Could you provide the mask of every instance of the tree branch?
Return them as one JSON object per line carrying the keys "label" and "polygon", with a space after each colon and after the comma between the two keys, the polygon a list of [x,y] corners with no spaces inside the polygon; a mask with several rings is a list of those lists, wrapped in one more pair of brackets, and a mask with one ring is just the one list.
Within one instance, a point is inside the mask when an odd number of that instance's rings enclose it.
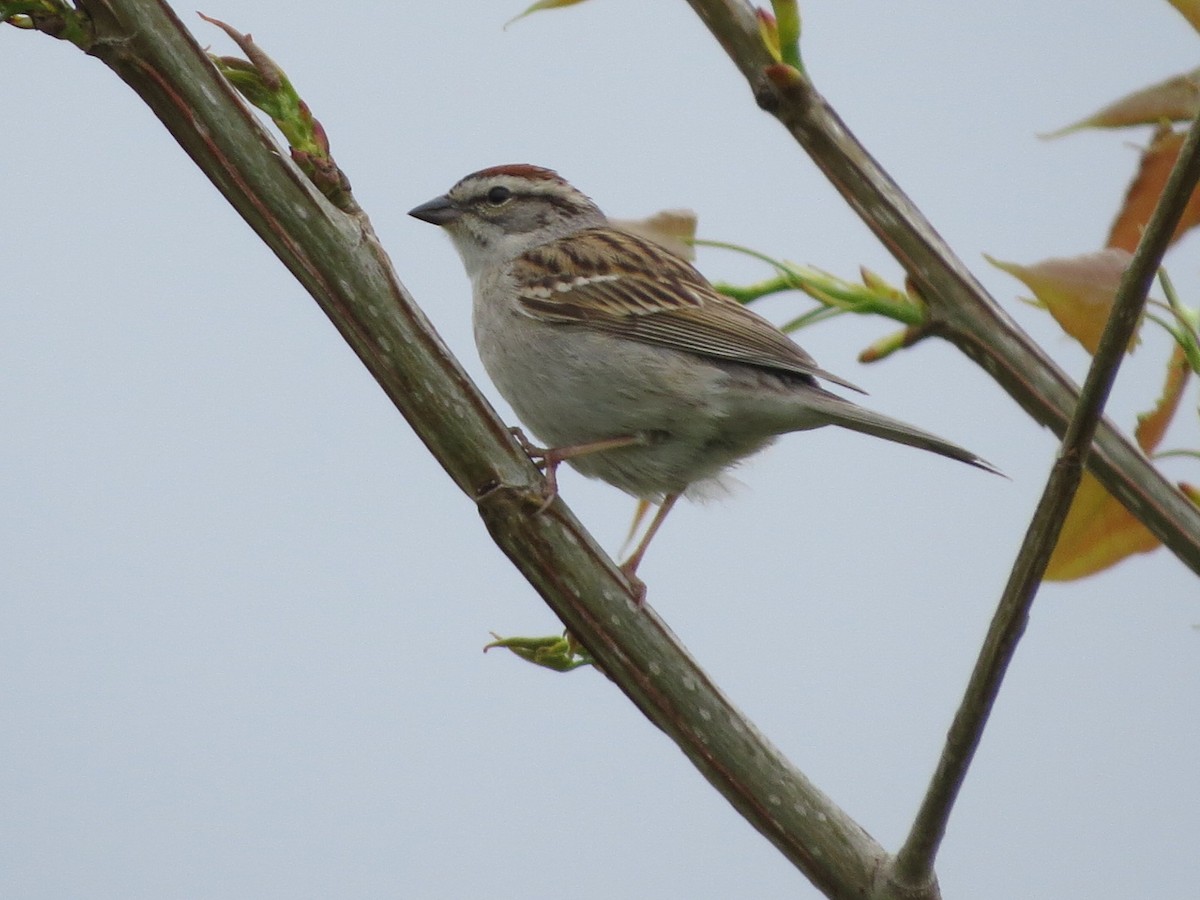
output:
{"label": "tree branch", "polygon": [[975,753],[1002,682],[1028,620],[1029,611],[1077,489],[1103,409],[1130,340],[1136,330],[1151,285],[1176,228],[1200,178],[1200,116],[1193,123],[1158,202],[1117,291],[1112,310],[1055,463],[1014,564],[928,790],[907,839],[895,859],[891,877],[900,888],[921,887],[933,879],[933,864],[950,814]]}
{"label": "tree branch", "polygon": [[[1079,389],[993,300],[900,189],[861,146],[805,76],[788,67],[775,64],[763,44],[752,8],[742,0],[687,0],[749,82],[760,105],[782,123],[907,272],[930,308],[930,332],[947,339],[983,368],[1032,418],[1063,436],[1079,399]],[[1159,473],[1136,446],[1106,420],[1100,420],[1088,466],[1105,487],[1169,547],[1184,564],[1200,575],[1200,510]]]}
{"label": "tree branch", "polygon": [[877,843],[795,769],[717,689],[651,609],[636,607],[622,575],[560,500],[539,516],[542,481],[536,469],[449,352],[394,273],[365,216],[345,212],[328,203],[291,162],[214,67],[168,6],[159,0],[77,0],[90,22],[72,40],[112,69],[143,99],[205,174],[311,294],[457,485],[473,500],[494,539],[608,675],[653,723],[665,732],[735,808],[828,895],[867,897],[888,857]]}

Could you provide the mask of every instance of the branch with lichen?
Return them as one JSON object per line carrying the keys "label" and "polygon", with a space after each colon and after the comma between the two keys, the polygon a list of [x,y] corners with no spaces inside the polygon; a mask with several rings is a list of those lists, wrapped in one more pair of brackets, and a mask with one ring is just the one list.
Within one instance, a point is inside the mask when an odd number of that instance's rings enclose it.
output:
{"label": "branch with lichen", "polygon": [[[337,209],[275,142],[167,6],[155,0],[79,0],[97,37],[88,50],[124,80],[147,104],[218,189],[313,296],[389,397],[476,509],[491,535],[598,666],[739,812],[798,865],[812,866],[814,846],[826,849],[810,875],[818,885],[847,885],[857,895],[865,897],[885,856],[878,843],[795,768],[721,692],[649,606],[635,603],[626,579],[559,498],[546,508],[541,475],[438,337],[392,270],[364,214]],[[558,648],[518,641],[507,647],[545,665],[569,666],[580,658],[567,643]]]}

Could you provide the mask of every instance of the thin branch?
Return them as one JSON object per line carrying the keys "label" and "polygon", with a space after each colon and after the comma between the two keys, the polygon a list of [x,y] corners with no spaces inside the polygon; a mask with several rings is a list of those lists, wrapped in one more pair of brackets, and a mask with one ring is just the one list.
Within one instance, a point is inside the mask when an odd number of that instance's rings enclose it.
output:
{"label": "thin branch", "polygon": [[[1079,398],[1079,389],[994,301],[902,191],[876,163],[804,75],[771,59],[761,39],[753,10],[744,0],[687,0],[748,80],[760,105],[782,123],[907,272],[928,304],[932,321],[928,331],[951,342],[986,371],[1033,418],[1063,436]],[[1102,484],[1170,548],[1184,564],[1200,575],[1200,510],[1158,472],[1136,445],[1104,419],[1100,421],[1088,466]]]}
{"label": "thin branch", "polygon": [[625,579],[560,500],[539,516],[542,482],[535,468],[441,341],[393,271],[365,216],[349,214],[328,203],[286,156],[217,71],[168,6],[158,0],[78,0],[92,30],[77,43],[111,68],[141,97],[200,168],[315,299],[443,467],[476,506],[493,538],[614,682],[680,749],[741,814],[828,895],[866,897],[887,857],[879,845],[792,766],[721,693],[652,610],[634,605]]}
{"label": "thin branch", "polygon": [[982,736],[1003,679],[1028,620],[1029,611],[1082,476],[1083,467],[1104,406],[1129,342],[1135,331],[1153,279],[1200,176],[1200,118],[1196,119],[1188,134],[1175,165],[1135,253],[1121,281],[1110,316],[1055,463],[1013,567],[928,790],[906,842],[897,855],[891,876],[900,886],[923,885],[932,878],[933,865],[950,814]]}

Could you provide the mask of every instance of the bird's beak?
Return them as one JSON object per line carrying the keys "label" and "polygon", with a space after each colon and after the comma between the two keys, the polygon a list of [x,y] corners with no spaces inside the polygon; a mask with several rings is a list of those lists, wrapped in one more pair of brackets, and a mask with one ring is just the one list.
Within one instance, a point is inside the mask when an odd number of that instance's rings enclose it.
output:
{"label": "bird's beak", "polygon": [[440,226],[450,225],[460,218],[461,212],[458,208],[446,195],[442,195],[420,205],[409,211],[409,215],[426,222]]}

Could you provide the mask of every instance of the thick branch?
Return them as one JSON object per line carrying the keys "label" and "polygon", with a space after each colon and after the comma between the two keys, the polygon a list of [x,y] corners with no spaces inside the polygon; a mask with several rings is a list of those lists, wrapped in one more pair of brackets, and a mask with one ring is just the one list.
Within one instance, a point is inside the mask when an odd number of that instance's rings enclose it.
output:
{"label": "thick branch", "polygon": [[923,886],[933,877],[933,863],[951,811],[975,753],[1002,682],[1028,620],[1029,611],[1077,489],[1105,403],[1130,340],[1137,327],[1153,279],[1200,176],[1200,117],[1190,130],[1169,179],[1116,294],[1114,306],[1081,393],[1079,403],[1006,585],[927,793],[906,842],[897,855],[892,877],[900,887]]}
{"label": "thick branch", "polygon": [[95,35],[85,49],[108,65],[146,102],[201,169],[309,291],[455,482],[476,504],[492,536],[601,666],[648,718],[676,742],[697,768],[748,820],[829,895],[866,896],[886,858],[880,846],[785,760],[714,686],[652,610],[634,607],[625,580],[560,500],[538,516],[541,482],[535,469],[445,347],[394,274],[365,217],[346,214],[327,203],[279,149],[214,68],[168,7],[156,0],[78,0],[91,19]]}
{"label": "thick branch", "polygon": [[[784,125],[905,269],[930,307],[934,333],[946,338],[987,371],[1035,420],[1063,436],[1079,398],[1079,389],[991,298],[916,208],[857,141],[807,79],[787,67],[776,66],[763,45],[751,7],[742,0],[688,0],[753,87],[758,102]],[[1133,443],[1105,420],[1100,421],[1088,465],[1098,480],[1194,571],[1200,574],[1200,510],[1168,482]]]}

